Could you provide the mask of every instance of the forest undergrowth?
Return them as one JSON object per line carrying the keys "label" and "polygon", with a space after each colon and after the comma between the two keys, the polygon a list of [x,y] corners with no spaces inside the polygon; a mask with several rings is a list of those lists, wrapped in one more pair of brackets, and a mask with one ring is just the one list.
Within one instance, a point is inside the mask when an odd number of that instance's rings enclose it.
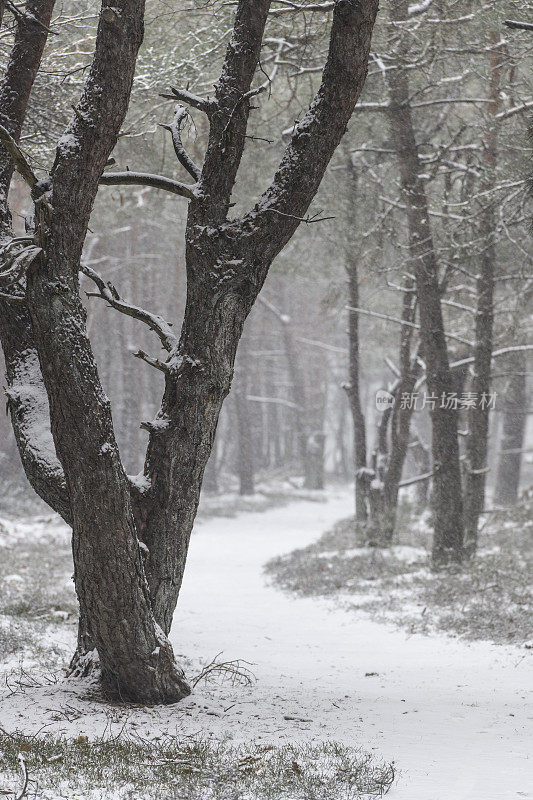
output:
{"label": "forest undergrowth", "polygon": [[530,491],[516,508],[497,510],[486,516],[482,523],[479,552],[472,562],[436,571],[430,569],[431,532],[427,517],[417,518],[407,503],[401,506],[398,530],[391,547],[370,547],[365,545],[364,529],[358,529],[352,518],[342,520],[311,545],[274,559],[267,564],[266,571],[276,586],[300,596],[319,596],[336,597],[347,609],[366,612],[379,621],[395,623],[413,633],[429,634],[438,631],[468,639],[533,647],[533,594],[531,582],[533,571],[533,498]]}
{"label": "forest undergrowth", "polygon": [[[208,741],[168,739],[158,743],[127,739],[88,742],[84,736],[72,741],[50,737],[38,738],[0,734],[0,760],[6,783],[16,792],[25,778],[25,768],[32,793],[38,788],[38,796],[47,800],[76,797],[91,787],[91,797],[180,800],[249,800],[276,800],[283,798],[294,800],[351,800],[384,797],[395,779],[394,765],[378,762],[369,754],[335,743],[276,747],[269,745],[234,746]],[[21,770],[21,753],[25,764]]]}

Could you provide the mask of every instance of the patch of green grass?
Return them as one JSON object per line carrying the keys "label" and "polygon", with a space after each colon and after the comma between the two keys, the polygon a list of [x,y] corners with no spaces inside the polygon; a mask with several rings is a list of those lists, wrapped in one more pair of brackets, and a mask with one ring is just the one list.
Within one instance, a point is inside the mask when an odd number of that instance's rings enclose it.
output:
{"label": "patch of green grass", "polygon": [[481,532],[478,555],[473,562],[434,573],[429,567],[430,532],[403,516],[394,546],[387,548],[365,547],[352,519],[342,521],[312,545],[275,559],[267,564],[266,571],[280,588],[304,596],[341,596],[349,607],[364,611],[383,621],[392,621],[414,632],[428,633],[437,629],[472,639],[488,640],[498,643],[526,644],[533,638],[533,595],[531,581],[533,570],[533,533],[530,507],[523,506],[511,511],[502,511],[492,516]]}
{"label": "patch of green grass", "polygon": [[4,791],[18,788],[22,779],[19,754],[24,756],[32,788],[38,785],[39,797],[48,798],[69,797],[109,797],[112,792],[116,798],[182,800],[360,800],[385,796],[394,781],[394,765],[378,762],[372,755],[335,743],[276,747],[267,745],[237,746],[194,740],[180,741],[172,737],[160,744],[128,740],[88,742],[83,736],[74,741],[45,737],[39,738],[0,734],[0,773]]}

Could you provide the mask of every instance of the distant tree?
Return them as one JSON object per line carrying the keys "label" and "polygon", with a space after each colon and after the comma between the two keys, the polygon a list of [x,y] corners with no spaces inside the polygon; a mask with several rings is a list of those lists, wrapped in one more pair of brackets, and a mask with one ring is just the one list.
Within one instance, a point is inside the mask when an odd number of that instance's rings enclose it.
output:
{"label": "distant tree", "polygon": [[[170,128],[176,156],[194,182],[185,184],[162,176],[135,172],[104,173],[127,110],[143,30],[144,0],[118,0],[102,3],[92,64],[72,121],[57,144],[55,161],[47,177],[38,181],[17,144],[48,29],[53,1],[29,0],[25,9],[17,12],[17,36],[2,88],[2,142],[10,157],[3,156],[1,195],[3,248],[1,268],[0,335],[6,361],[11,418],[28,478],[40,495],[72,525],[75,583],[80,605],[80,633],[75,669],[84,670],[96,649],[106,696],[145,703],[174,703],[190,691],[167,638],[180,589],[203,476],[223,400],[229,391],[237,346],[245,320],[265,280],[270,265],[302,222],[352,113],[364,83],[378,0],[335,0],[329,48],[318,93],[295,128],[272,183],[251,210],[236,219],[231,219],[232,191],[247,140],[247,124],[253,101],[267,86],[253,84],[270,7],[269,0],[239,0],[222,70],[213,97],[203,98],[181,89],[172,90],[178,106]],[[142,185],[162,189],[189,201],[186,235],[187,299],[180,337],[160,316],[128,304],[113,287],[80,260],[96,192],[101,185]],[[79,289],[79,271],[89,276],[108,305],[147,324],[160,338],[165,358],[136,354],[164,374],[164,397],[154,422],[145,425],[150,435],[142,481],[131,481],[125,473],[114,434],[110,405],[103,391],[86,329]],[[11,235],[7,196],[14,164],[30,187],[35,214],[24,242]],[[184,149],[181,134],[187,104],[204,113],[210,125],[204,163],[199,167]]]}

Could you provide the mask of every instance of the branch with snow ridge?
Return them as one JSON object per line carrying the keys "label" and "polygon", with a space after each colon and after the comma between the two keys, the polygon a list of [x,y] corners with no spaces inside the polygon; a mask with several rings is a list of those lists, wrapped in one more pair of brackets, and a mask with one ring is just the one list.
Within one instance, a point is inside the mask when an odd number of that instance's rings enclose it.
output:
{"label": "branch with snow ridge", "polygon": [[164,349],[169,351],[177,345],[177,338],[172,331],[170,325],[161,316],[154,314],[132,304],[127,303],[119,294],[115,287],[109,282],[104,281],[102,277],[87,265],[80,265],[81,272],[91,279],[98,288],[98,292],[86,293],[90,296],[98,297],[108,302],[110,306],[124,314],[132,317],[142,322],[158,335]]}
{"label": "branch with snow ridge", "polygon": [[130,171],[110,173],[104,173],[99,180],[100,185],[141,185],[163,190],[189,199],[195,199],[195,186],[186,184],[155,174],[141,173]]}

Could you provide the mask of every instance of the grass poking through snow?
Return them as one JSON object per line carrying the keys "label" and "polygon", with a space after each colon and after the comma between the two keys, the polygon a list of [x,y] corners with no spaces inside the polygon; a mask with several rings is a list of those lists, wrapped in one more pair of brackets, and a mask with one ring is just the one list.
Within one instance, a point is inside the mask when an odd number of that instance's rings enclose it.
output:
{"label": "grass poking through snow", "polygon": [[368,800],[385,796],[394,781],[394,765],[377,762],[368,754],[337,744],[238,747],[203,741],[178,742],[173,738],[162,744],[128,740],[89,742],[80,737],[74,741],[0,734],[0,774],[4,775],[0,790],[17,792],[23,780],[19,755],[24,757],[30,781],[29,793],[38,788],[38,796],[44,800],[75,797],[148,799],[183,800],[329,800]]}
{"label": "grass poking through snow", "polygon": [[278,587],[302,596],[339,596],[348,608],[362,610],[383,621],[392,621],[414,632],[428,633],[439,630],[473,639],[531,646],[533,637],[533,593],[531,579],[533,572],[533,535],[532,502],[510,511],[502,511],[490,516],[481,533],[478,554],[473,563],[433,573],[429,567],[431,532],[403,514],[395,545],[387,548],[364,547],[351,519],[341,521],[314,544],[273,560],[265,568]]}

